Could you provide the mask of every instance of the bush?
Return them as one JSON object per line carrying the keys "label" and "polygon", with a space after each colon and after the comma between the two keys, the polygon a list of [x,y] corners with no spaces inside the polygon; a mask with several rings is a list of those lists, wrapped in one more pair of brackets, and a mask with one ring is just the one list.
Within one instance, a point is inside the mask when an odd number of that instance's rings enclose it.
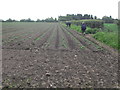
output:
{"label": "bush", "polygon": [[111,17],[105,16],[101,19],[106,23],[113,23],[114,21],[112,17],[110,16]]}
{"label": "bush", "polygon": [[[101,31],[97,28],[91,28],[87,27],[86,32],[86,34],[94,34],[98,32],[99,31]],[[70,28],[79,32],[82,32],[81,27],[81,26],[74,25],[72,24]],[[65,27],[65,24],[64,25]]]}
{"label": "bush", "polygon": [[81,28],[82,27],[78,26],[72,24],[70,28],[79,32],[81,32]]}
{"label": "bush", "polygon": [[86,34],[94,34],[99,31],[97,28],[91,29],[93,28],[89,28],[86,30]]}
{"label": "bush", "polygon": [[119,19],[117,24],[120,28],[120,21]]}

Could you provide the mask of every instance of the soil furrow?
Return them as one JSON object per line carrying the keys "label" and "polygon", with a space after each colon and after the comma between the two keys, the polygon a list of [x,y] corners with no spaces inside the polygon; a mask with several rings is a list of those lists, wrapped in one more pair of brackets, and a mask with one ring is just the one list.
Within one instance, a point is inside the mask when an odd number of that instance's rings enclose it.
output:
{"label": "soil furrow", "polygon": [[55,47],[57,50],[59,46],[59,34],[58,25],[57,27],[57,34]]}
{"label": "soil furrow", "polygon": [[51,30],[48,29],[47,33],[44,33],[46,34],[42,37],[41,38],[40,40],[36,40],[38,41],[36,42],[34,47],[36,47],[40,48],[44,45],[45,41],[46,43],[49,37],[50,37],[53,32],[53,30],[55,28],[49,29]]}
{"label": "soil furrow", "polygon": [[[19,33],[23,32],[30,33],[25,36],[23,35],[18,39],[17,40],[12,42],[13,46],[9,46],[11,45],[11,43],[5,44],[4,45],[5,48],[3,48],[2,53],[2,65],[3,87],[9,88],[64,88],[69,88],[67,87],[76,88],[113,88],[118,87],[118,61],[117,57],[114,57],[110,54],[104,50],[94,52],[92,51],[98,50],[95,45],[91,42],[91,43],[83,36],[75,31],[69,30],[69,29],[62,26],[58,23],[30,23],[23,25],[21,22],[20,26],[16,24],[18,26],[12,26],[16,27],[16,30],[20,30],[18,29],[22,27],[27,29],[16,32],[8,31],[9,32],[3,35],[11,35],[6,37],[8,38],[13,35],[19,35]],[[10,25],[8,27],[7,25],[8,29],[11,25]],[[16,44],[20,43],[20,45]],[[27,38],[30,37],[32,38]]]}
{"label": "soil furrow", "polygon": [[28,50],[33,47],[35,39],[46,33],[48,31],[49,27],[48,28],[44,30],[41,32],[40,30],[40,33],[38,29],[36,32],[32,33],[26,35],[26,34],[20,36],[22,37],[18,38],[18,41],[17,39],[15,40],[14,40],[6,45],[3,45],[3,48],[6,49],[13,49],[24,50]]}
{"label": "soil furrow", "polygon": [[[62,26],[63,28],[65,28],[65,30],[66,30],[71,33],[71,35],[73,35],[84,46],[91,50],[89,50],[94,52],[95,51],[96,53],[97,51],[101,51],[102,50],[101,47],[88,40],[82,35],[77,33],[75,33],[75,31],[68,30],[68,29]],[[98,46],[98,48],[96,46]],[[99,49],[100,48],[100,49]]]}
{"label": "soil furrow", "polygon": [[66,38],[67,38],[70,49],[75,49],[75,43],[72,39],[67,32],[65,32],[63,28],[61,28],[62,30],[65,34]]}
{"label": "soil furrow", "polygon": [[58,23],[59,36],[59,49],[62,50],[71,50],[69,48],[68,41],[64,33],[59,24]]}

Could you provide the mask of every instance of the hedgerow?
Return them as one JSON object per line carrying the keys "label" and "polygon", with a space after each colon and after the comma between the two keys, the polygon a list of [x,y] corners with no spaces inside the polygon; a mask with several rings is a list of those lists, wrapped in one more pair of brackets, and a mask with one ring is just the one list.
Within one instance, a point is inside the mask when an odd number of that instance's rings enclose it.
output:
{"label": "hedgerow", "polygon": [[83,21],[88,27],[93,28],[103,28],[104,26],[104,22],[101,20],[91,19],[87,20],[89,19],[85,20],[72,20],[71,23],[77,25],[77,26],[82,24]]}

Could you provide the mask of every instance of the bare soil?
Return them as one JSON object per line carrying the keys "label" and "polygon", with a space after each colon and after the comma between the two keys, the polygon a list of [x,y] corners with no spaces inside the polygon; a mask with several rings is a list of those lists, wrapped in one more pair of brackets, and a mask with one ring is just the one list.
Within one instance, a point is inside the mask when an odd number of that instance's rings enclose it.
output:
{"label": "bare soil", "polygon": [[23,23],[17,23],[19,24],[15,24],[9,25],[3,24],[3,43],[2,50],[3,58],[2,62],[3,70],[2,74],[3,80],[3,87],[8,88],[42,88],[57,88],[55,87],[62,88],[70,87],[75,88],[85,88],[89,87],[96,88],[114,88],[118,87],[118,56],[114,55],[114,53],[109,51],[95,43],[80,33],[62,26],[58,23],[27,23],[21,24]]}

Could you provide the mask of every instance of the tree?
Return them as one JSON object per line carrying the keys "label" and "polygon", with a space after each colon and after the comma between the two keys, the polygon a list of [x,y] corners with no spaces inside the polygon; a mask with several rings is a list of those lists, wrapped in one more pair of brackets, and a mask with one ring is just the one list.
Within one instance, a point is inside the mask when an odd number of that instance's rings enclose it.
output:
{"label": "tree", "polygon": [[53,17],[49,18],[47,18],[43,21],[48,22],[55,22],[55,19],[54,21]]}
{"label": "tree", "polygon": [[82,18],[82,14],[77,14],[77,16],[76,16],[78,19],[79,20],[83,19]]}
{"label": "tree", "polygon": [[29,18],[25,20],[27,21],[25,22],[34,22],[34,20],[32,20]]}
{"label": "tree", "polygon": [[112,16],[109,17],[112,18]]}
{"label": "tree", "polygon": [[84,19],[90,19],[90,15],[86,14],[84,14]]}
{"label": "tree", "polygon": [[25,22],[26,20],[25,19],[21,19],[20,22]]}
{"label": "tree", "polygon": [[36,22],[41,22],[40,18],[39,20],[38,18]]}
{"label": "tree", "polygon": [[113,17],[103,16],[102,19],[105,23],[113,23],[115,21],[111,18]]}
{"label": "tree", "polygon": [[34,20],[32,20],[29,18],[27,19],[21,19],[20,22],[34,22]]}
{"label": "tree", "polygon": [[97,16],[94,16],[94,19],[97,19]]}
{"label": "tree", "polygon": [[13,21],[10,17],[7,21],[6,19],[6,22],[13,22]]}
{"label": "tree", "polygon": [[54,21],[57,22],[57,18],[56,17]]}
{"label": "tree", "polygon": [[59,16],[58,19],[60,21],[67,21],[67,20],[66,16]]}
{"label": "tree", "polygon": [[90,15],[90,19],[93,19],[93,15]]}

